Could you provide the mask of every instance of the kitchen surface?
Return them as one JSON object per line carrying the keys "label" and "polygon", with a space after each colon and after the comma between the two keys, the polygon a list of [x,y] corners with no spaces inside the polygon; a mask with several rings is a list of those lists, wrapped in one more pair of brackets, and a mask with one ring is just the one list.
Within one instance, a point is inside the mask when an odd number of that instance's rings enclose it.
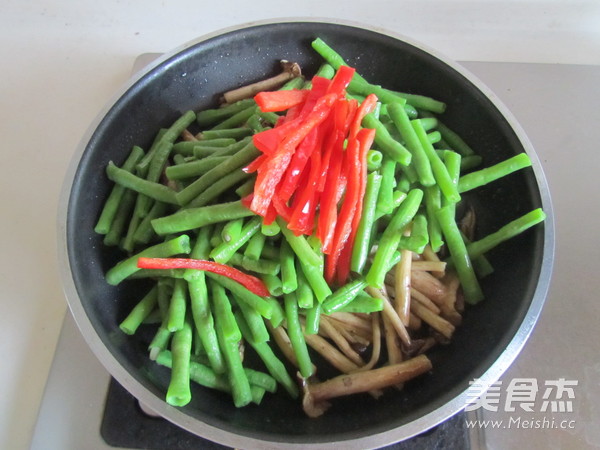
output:
{"label": "kitchen surface", "polygon": [[[595,323],[600,312],[596,298],[600,283],[593,266],[600,254],[597,173],[600,157],[596,147],[600,139],[596,106],[600,101],[600,4],[594,1],[510,1],[306,2],[303,6],[262,1],[217,3],[138,1],[55,1],[4,2],[0,6],[0,49],[3,62],[0,119],[4,171],[0,193],[3,205],[1,290],[2,322],[0,339],[3,361],[0,373],[0,448],[98,448],[100,414],[104,404],[103,394],[87,397],[84,392],[106,390],[109,378],[82,341],[67,312],[57,266],[56,213],[63,176],[80,139],[98,112],[129,76],[136,58],[146,53],[167,51],[206,33],[247,22],[282,17],[335,18],[387,29],[407,36],[460,61],[491,88],[517,117],[534,145],[547,177],[554,205],[557,242],[554,274],[545,308],[523,352],[502,378],[502,407],[509,383],[516,379],[536,380],[540,384],[535,412],[520,414],[524,420],[556,419],[547,427],[478,428],[472,447],[509,449],[525,443],[531,448],[592,448],[599,443],[600,362],[598,358],[599,331]],[[544,383],[561,380],[578,381],[569,402],[572,410],[541,413]],[[480,420],[503,420],[504,426],[512,422],[510,412],[479,409]],[[91,418],[83,426],[79,414]],[[77,402],[82,410],[71,409]]]}

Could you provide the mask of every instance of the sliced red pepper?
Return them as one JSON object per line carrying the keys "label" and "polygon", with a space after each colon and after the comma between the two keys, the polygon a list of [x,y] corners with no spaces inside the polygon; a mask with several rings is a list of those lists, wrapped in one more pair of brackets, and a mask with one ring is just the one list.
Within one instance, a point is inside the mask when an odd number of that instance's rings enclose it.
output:
{"label": "sliced red pepper", "polygon": [[336,277],[339,285],[344,284],[348,278],[350,273],[351,258],[355,240],[361,217],[364,203],[364,198],[366,187],[367,168],[366,159],[367,153],[373,142],[375,135],[375,130],[371,129],[361,129],[358,133],[356,137],[359,143],[358,159],[359,169],[359,191],[357,205],[351,224],[351,231],[347,241],[342,250],[336,268]]}
{"label": "sliced red pepper", "polygon": [[322,251],[326,254],[330,253],[337,219],[337,202],[336,195],[340,181],[340,175],[342,167],[343,157],[343,142],[338,140],[333,148],[326,179],[323,191],[321,195],[320,209],[320,213],[317,226],[317,236],[320,240],[322,244]]}
{"label": "sliced red pepper", "polygon": [[275,112],[284,111],[305,101],[309,93],[308,90],[292,89],[290,90],[266,91],[258,93],[254,98],[255,101],[260,108],[262,112]]}
{"label": "sliced red pepper", "polygon": [[369,94],[363,101],[358,109],[351,125],[349,129],[349,136],[354,137],[357,135],[364,117],[375,109],[378,99],[375,94]]}
{"label": "sliced red pepper", "polygon": [[279,194],[283,200],[287,202],[292,196],[298,185],[300,177],[303,172],[306,165],[313,152],[317,149],[321,135],[319,127],[315,127],[304,139],[298,146],[294,154],[284,177],[279,187]]}
{"label": "sliced red pepper", "polygon": [[253,173],[257,171],[259,167],[263,164],[267,157],[268,156],[264,154],[259,156],[246,166],[246,167],[242,168],[243,171],[247,173]]}
{"label": "sliced red pepper", "polygon": [[259,278],[252,276],[232,267],[212,261],[184,258],[144,258],[142,257],[138,259],[137,267],[143,269],[193,269],[205,271],[225,276],[233,280],[242,285],[255,294],[264,297],[271,295],[264,284]]}
{"label": "sliced red pepper", "polygon": [[323,192],[328,175],[329,166],[334,146],[339,145],[345,139],[344,128],[347,118],[349,105],[346,99],[339,99],[333,107],[329,122],[329,131],[324,139],[323,146],[323,151],[321,177],[317,189],[319,192]]}
{"label": "sliced red pepper", "polygon": [[306,231],[313,228],[309,222],[311,217],[315,216],[316,204],[312,201],[315,197],[317,185],[319,180],[321,165],[321,155],[320,151],[314,151],[311,156],[310,170],[306,182],[301,185],[296,194],[293,210],[288,226],[290,230],[299,232],[302,234],[310,234]]}
{"label": "sliced red pepper", "polygon": [[355,73],[355,69],[351,67],[347,66],[340,66],[333,78],[329,87],[328,93],[336,93],[341,95],[349,84],[353,77]]}
{"label": "sliced red pepper", "polygon": [[325,278],[329,283],[333,282],[336,269],[342,251],[348,240],[352,227],[352,222],[357,206],[360,189],[360,183],[359,176],[360,170],[359,157],[359,143],[357,139],[350,139],[346,148],[345,169],[347,176],[347,186],[345,198],[340,210],[336,224],[331,250],[326,259],[325,266]]}
{"label": "sliced red pepper", "polygon": [[286,122],[284,123],[278,124],[273,128],[262,131],[253,136],[253,143],[257,149],[267,155],[270,155],[274,153],[278,145],[286,135],[288,133],[293,130],[296,125],[297,127],[297,122]]}
{"label": "sliced red pepper", "polygon": [[273,198],[275,191],[291,161],[291,158],[298,145],[307,135],[312,129],[324,121],[329,113],[333,104],[337,98],[337,94],[328,94],[319,99],[313,109],[297,128],[288,134],[280,143],[276,151],[259,169],[254,191],[254,196],[251,207],[252,211],[259,215],[263,216],[267,214],[268,207]]}

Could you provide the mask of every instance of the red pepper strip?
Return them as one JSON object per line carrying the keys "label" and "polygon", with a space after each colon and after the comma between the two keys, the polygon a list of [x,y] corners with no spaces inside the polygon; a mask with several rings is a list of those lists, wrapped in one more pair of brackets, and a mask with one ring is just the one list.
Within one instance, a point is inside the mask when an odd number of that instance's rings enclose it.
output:
{"label": "red pepper strip", "polygon": [[279,194],[283,201],[287,202],[295,191],[297,189],[300,177],[311,155],[317,148],[321,134],[319,131],[321,127],[315,127],[298,146],[293,156],[289,166],[279,187]]}
{"label": "red pepper strip", "polygon": [[302,103],[305,101],[309,93],[307,90],[294,89],[290,90],[270,91],[264,91],[257,94],[254,98],[255,101],[260,108],[262,112],[276,112],[283,111]]}
{"label": "red pepper strip", "polygon": [[249,209],[254,195],[255,194],[251,193],[241,199],[241,201],[242,205]]}
{"label": "red pepper strip", "polygon": [[[278,215],[282,217],[286,222],[289,222],[292,213],[292,209],[283,201],[277,193],[273,197],[271,205]],[[268,213],[269,215],[269,210]]]}
{"label": "red pepper strip", "polygon": [[349,110],[346,123],[345,122],[344,129],[348,132],[351,126],[355,119],[356,114],[358,110],[359,105],[357,100],[355,99],[350,99],[349,101],[348,99]]}
{"label": "red pepper strip", "polygon": [[274,153],[278,145],[285,136],[297,126],[297,122],[287,122],[277,125],[273,128],[259,132],[253,136],[253,143],[257,149],[265,154],[270,155]]}
{"label": "red pepper strip", "polygon": [[363,101],[357,111],[349,130],[349,136],[354,137],[357,135],[364,117],[375,109],[378,99],[375,94],[369,94]]}
{"label": "red pepper strip", "polygon": [[359,171],[359,192],[357,206],[356,210],[352,219],[351,232],[347,241],[341,253],[336,269],[336,277],[339,285],[343,285],[349,277],[350,271],[351,257],[357,232],[362,214],[364,198],[366,187],[367,168],[366,159],[367,153],[371,146],[375,136],[375,130],[371,129],[361,129],[356,137],[359,143],[358,162],[360,166]]}
{"label": "red pepper strip", "polygon": [[340,66],[333,78],[329,87],[328,93],[336,93],[341,95],[349,84],[353,77],[355,72],[354,68],[347,66]]}
{"label": "red pepper strip", "polygon": [[263,216],[267,214],[268,207],[272,200],[277,186],[280,182],[291,161],[292,156],[298,145],[307,135],[312,129],[322,123],[327,117],[333,104],[337,98],[337,94],[328,94],[318,100],[314,108],[302,122],[299,127],[296,128],[285,137],[280,143],[276,152],[263,164],[259,168],[254,190],[254,197],[251,207],[252,211],[259,215]]}
{"label": "red pepper strip", "polygon": [[265,225],[269,225],[273,223],[277,216],[277,212],[273,204],[271,204],[264,218],[263,222]]}
{"label": "red pepper strip", "polygon": [[330,122],[330,130],[326,135],[327,137],[324,141],[324,147],[321,168],[321,177],[317,189],[319,192],[323,192],[328,175],[329,166],[333,148],[345,139],[344,128],[347,118],[349,104],[346,99],[339,99],[333,107],[329,122]]}
{"label": "red pepper strip", "polygon": [[212,261],[183,258],[144,258],[142,257],[138,259],[137,267],[143,269],[193,269],[205,271],[225,276],[239,283],[255,294],[264,297],[270,296],[269,291],[261,280],[232,267]]}
{"label": "red pepper strip", "polygon": [[346,245],[352,229],[352,221],[359,201],[360,183],[359,143],[358,139],[349,139],[346,151],[345,166],[347,177],[347,186],[345,198],[340,209],[338,219],[336,223],[334,236],[330,252],[325,263],[325,279],[332,284],[335,274],[337,265],[339,261],[343,247]]}
{"label": "red pepper strip", "polygon": [[309,92],[310,92],[301,110],[300,115],[305,115],[309,114],[314,107],[317,101],[321,98],[326,95],[331,82],[332,81],[328,79],[320,76],[315,76],[311,81],[312,86]]}
{"label": "red pepper strip", "polygon": [[299,232],[306,235],[307,228],[313,228],[309,222],[309,218],[314,216],[314,211],[317,205],[312,201],[315,197],[316,189],[319,180],[321,165],[321,151],[314,151],[311,156],[311,162],[310,171],[308,176],[306,182],[301,185],[297,191],[292,214],[287,226],[290,230]]}
{"label": "red pepper strip", "polygon": [[267,156],[266,154],[261,154],[263,155],[260,155],[254,160],[245,167],[241,169],[247,173],[252,173],[256,172],[262,163],[266,160]]}
{"label": "red pepper strip", "polygon": [[337,205],[336,194],[340,180],[343,158],[343,142],[338,140],[333,148],[330,163],[324,188],[321,195],[320,212],[317,228],[317,236],[320,240],[322,244],[322,251],[326,254],[330,253],[337,219]]}

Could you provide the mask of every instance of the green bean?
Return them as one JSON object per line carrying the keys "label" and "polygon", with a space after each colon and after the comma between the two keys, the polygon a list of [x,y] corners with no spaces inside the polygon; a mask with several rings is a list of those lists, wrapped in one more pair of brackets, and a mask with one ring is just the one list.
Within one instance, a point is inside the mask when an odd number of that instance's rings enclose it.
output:
{"label": "green bean", "polygon": [[197,271],[194,277],[188,280],[188,289],[190,297],[190,304],[196,330],[206,352],[211,368],[217,373],[224,373],[225,369],[225,362],[219,344],[214,323],[214,319],[209,302],[207,285],[204,271]]}
{"label": "green bean", "polygon": [[233,144],[220,148],[203,146],[199,144],[195,146],[193,152],[194,156],[198,159],[202,159],[208,157],[213,157],[230,156],[235,154],[242,149],[252,141],[252,137],[248,136]]}
{"label": "green bean", "polygon": [[[337,70],[342,66],[346,66],[348,65],[344,60],[342,56],[337,53],[334,49],[330,47],[320,38],[317,38],[311,42],[311,45],[314,50],[323,57],[324,60],[336,70]],[[365,79],[356,73],[352,78],[366,83]]]}
{"label": "green bean", "polygon": [[182,329],[184,325],[187,307],[187,283],[183,278],[175,279],[175,282],[168,312],[168,319],[167,326],[170,331],[175,332]]}
{"label": "green bean", "polygon": [[428,187],[424,190],[425,206],[427,217],[429,238],[432,250],[437,253],[439,252],[444,243],[442,237],[441,229],[436,216],[437,211],[441,208],[441,191],[437,185]]}
{"label": "green bean", "polygon": [[[461,155],[458,153],[450,150],[446,150],[443,154],[444,163],[445,163],[448,173],[453,184],[458,187],[460,177]],[[444,198],[442,202],[443,206],[454,205],[451,207],[455,209],[456,203],[451,202]],[[455,210],[452,214],[455,216]]]}
{"label": "green bean", "polygon": [[174,285],[174,278],[162,277],[164,278],[158,278],[157,283],[157,300],[158,306],[162,316],[163,320],[168,319],[168,311]]}
{"label": "green bean", "polygon": [[252,133],[250,129],[246,127],[237,127],[239,128],[234,128],[218,130],[206,130],[201,133],[202,140],[207,140],[226,138],[232,138],[236,140],[246,137],[251,135]]}
{"label": "green bean", "polygon": [[424,130],[429,132],[430,131],[436,128],[438,124],[438,119],[434,117],[423,117],[419,119]]}
{"label": "green bean", "polygon": [[338,312],[357,313],[365,313],[367,314],[375,312],[382,311],[384,306],[383,302],[384,302],[383,298],[376,298],[372,297],[363,291],[361,291],[353,300],[344,306],[339,309],[338,308]]}
{"label": "green bean", "polygon": [[287,240],[283,239],[281,243],[280,255],[281,277],[282,289],[283,293],[290,293],[296,290],[298,286],[297,273],[295,263],[295,257],[292,249]]}
{"label": "green bean", "polygon": [[297,277],[296,283],[297,287],[295,290],[298,303],[299,307],[303,309],[308,309],[313,307],[314,301],[314,294],[312,289],[309,283],[299,262],[297,262],[298,266],[295,270]]}
{"label": "green bean", "polygon": [[210,236],[210,241],[209,239],[210,247],[211,247],[209,251],[213,248],[219,245],[224,242],[223,235],[223,231],[226,225],[231,222],[227,222],[225,223],[219,223],[215,225],[213,232]]}
{"label": "green bean", "polygon": [[[276,236],[280,233],[280,229],[278,224],[276,224],[278,223],[274,221],[269,224],[268,225],[263,222],[261,225],[261,233],[266,236],[268,237],[272,237]],[[263,250],[264,252],[264,248],[263,246]]]}
{"label": "green bean", "polygon": [[367,170],[370,172],[377,170],[381,167],[383,156],[381,152],[377,150],[372,149],[367,152]]}
{"label": "green bean", "polygon": [[369,253],[371,248],[371,236],[375,223],[376,208],[379,190],[382,182],[382,178],[378,173],[374,172],[368,175],[363,203],[363,209],[356,235],[351,260],[351,271],[358,273],[362,273]]}
{"label": "green bean", "polygon": [[[126,234],[122,240],[120,244],[120,248],[125,252],[130,253],[134,251],[135,244],[134,237],[135,232],[142,220],[142,218],[134,214],[130,220]],[[138,200],[142,197],[138,195]]]}
{"label": "green bean", "polygon": [[[436,184],[428,157],[414,129],[408,116],[402,106],[397,103],[388,104],[388,112],[393,122],[404,141],[407,148],[412,155],[412,163],[415,169],[421,184],[426,187]],[[423,127],[419,120],[419,124]]]}
{"label": "green bean", "polygon": [[396,163],[393,159],[387,157],[383,159],[381,170],[381,181],[375,208],[375,217],[378,218],[384,215],[390,214],[393,210],[393,192],[396,181],[395,175]]}
{"label": "green bean", "polygon": [[478,282],[470,258],[454,217],[454,208],[451,206],[441,207],[436,214],[444,236],[446,241],[447,246],[454,264],[464,292],[466,303],[474,304],[482,300],[484,295]]}
{"label": "green bean", "polygon": [[151,223],[156,233],[162,235],[186,231],[202,227],[208,225],[232,220],[253,215],[253,212],[248,209],[239,201],[224,203],[194,208],[183,209],[171,215],[152,220]]}
{"label": "green bean", "polygon": [[217,138],[219,139],[187,141],[182,141],[174,144],[172,151],[178,155],[189,156],[194,156],[195,149],[200,148],[205,149],[207,153],[213,154],[221,151],[225,147],[229,147],[237,143],[236,139],[230,138]]}
{"label": "green bean", "polygon": [[251,105],[228,118],[216,125],[211,128],[213,130],[219,130],[238,127],[244,123],[256,112],[257,108],[255,105]]}
{"label": "green bean", "polygon": [[151,224],[151,220],[163,216],[169,209],[169,205],[160,201],[156,201],[148,213],[140,223],[135,231],[133,235],[133,239],[136,244],[148,244],[156,234]]}
{"label": "green bean", "polygon": [[258,405],[260,405],[265,394],[266,390],[258,386],[253,385],[251,384],[250,386],[252,402]]}
{"label": "green bean", "polygon": [[251,177],[245,182],[237,188],[236,188],[235,192],[240,198],[244,198],[245,197],[253,192],[256,179],[255,177]]}
{"label": "green bean", "polygon": [[156,135],[150,148],[141,160],[137,163],[136,168],[136,173],[141,177],[145,178],[148,174],[149,166],[157,150],[162,138],[165,134],[167,130],[166,128],[161,128]]}
{"label": "green bean", "polygon": [[339,288],[327,299],[323,303],[323,312],[326,314],[330,314],[339,310],[354,300],[361,291],[367,286],[367,282],[362,279],[356,279]]}
{"label": "green bean", "polygon": [[414,119],[418,118],[418,112],[416,108],[412,105],[408,103],[407,103],[403,105],[403,107],[407,115],[410,119]]}
{"label": "green bean", "polygon": [[209,287],[214,310],[215,321],[219,323],[225,338],[230,341],[239,341],[241,338],[241,334],[238,328],[233,315],[231,301],[227,295],[224,287],[220,284],[214,281],[209,283]]}
{"label": "green bean", "polygon": [[[190,379],[196,383],[203,386],[225,392],[230,392],[231,390],[227,379],[210,368],[203,364],[192,360],[189,364],[190,375]],[[156,359],[157,363],[168,368],[172,368],[173,360],[171,351],[163,350],[158,355]]]}
{"label": "green bean", "polygon": [[118,245],[124,229],[127,224],[133,210],[137,195],[134,191],[126,190],[120,202],[116,213],[111,223],[109,231],[106,234],[103,241],[104,245],[111,246]]}
{"label": "green bean", "polygon": [[222,243],[211,251],[210,256],[216,261],[223,264],[227,263],[234,253],[244,245],[253,235],[259,231],[261,222],[261,217],[253,217],[245,224],[237,240]]}
{"label": "green bean", "polygon": [[166,277],[176,279],[184,278],[184,276],[186,269],[140,269],[126,278],[130,280],[149,278],[162,278]]}
{"label": "green bean", "polygon": [[[362,82],[353,77],[353,79],[348,86],[348,90],[354,94],[359,94],[365,96],[372,94],[375,94],[380,102],[384,104],[399,103],[403,105],[407,102],[405,99],[397,93],[381,87],[381,86],[371,84],[367,82]],[[414,112],[416,115],[416,109],[411,108]]]}
{"label": "green bean", "polygon": [[220,108],[204,110],[198,113],[196,118],[198,125],[202,128],[222,121],[247,108],[255,105],[254,99],[245,99]]}
{"label": "green bean", "polygon": [[259,274],[264,274],[276,276],[280,271],[280,266],[279,262],[265,259],[254,260],[246,257],[239,253],[234,253],[228,260],[228,264],[235,266],[240,266],[249,271],[255,272]]}
{"label": "green bean", "polygon": [[474,168],[478,166],[482,163],[482,157],[478,155],[472,155],[464,157],[463,157],[461,161],[461,172],[464,172]]}
{"label": "green bean", "polygon": [[[473,268],[479,279],[481,279],[489,275],[495,271],[493,267],[485,255],[486,254],[482,254],[472,259]],[[468,252],[468,247],[471,242],[461,231],[461,235],[466,246]]]}
{"label": "green bean", "polygon": [[[220,345],[223,352],[226,363],[228,369],[227,373],[235,406],[240,407],[247,405],[252,401],[252,394],[249,382],[246,374],[244,370],[239,350],[239,340],[229,339],[225,336],[218,314],[216,317],[216,327]],[[234,316],[232,320],[239,332],[236,321]]]}
{"label": "green bean", "polygon": [[165,318],[155,334],[151,342],[148,347],[149,352],[149,356],[151,360],[156,360],[156,359],[160,352],[165,350],[168,345],[172,335],[172,332],[167,329],[166,324],[166,318]]}
{"label": "green bean", "polygon": [[265,318],[270,319],[273,313],[274,308],[270,300],[267,298],[256,295],[240,284],[227,277],[209,272],[206,272],[206,276],[218,283],[232,293],[238,299],[248,304],[261,314]]}
{"label": "green bean", "polygon": [[[323,274],[323,267],[321,264],[317,266],[308,265],[299,259],[302,271],[312,289],[313,293],[319,303],[323,302],[332,292],[328,284],[325,280]],[[297,258],[299,256],[296,252]]]}
{"label": "green bean", "polygon": [[226,223],[224,225],[221,231],[222,242],[230,242],[239,239],[240,235],[241,235],[242,229],[244,222],[243,218],[239,218]]}
{"label": "green bean", "polygon": [[[255,234],[250,238],[244,251],[244,257],[254,261],[258,261],[261,257],[262,250],[264,247],[266,236],[260,232]],[[262,229],[262,222],[261,227]]]}
{"label": "green bean", "polygon": [[405,192],[399,190],[395,190],[392,194],[392,200],[394,208],[394,210],[404,201],[407,195]]}
{"label": "green bean", "polygon": [[[124,186],[119,185],[115,185],[104,204],[103,208],[97,223],[94,229],[96,233],[103,234],[107,234],[110,230],[111,224],[114,219],[126,189]],[[132,172],[134,169],[138,161],[144,156],[144,150],[137,146],[134,146],[128,157],[125,161],[121,169],[128,172]]]}
{"label": "green bean", "polygon": [[[451,149],[457,152],[463,156],[467,156],[474,155],[475,153],[458,134],[453,131],[449,128],[442,122],[438,120],[436,128],[441,133],[443,140],[447,142]],[[431,117],[428,113],[424,117]]]}
{"label": "green bean", "polygon": [[181,205],[185,205],[192,201],[200,194],[222,178],[245,165],[257,157],[260,153],[251,142],[241,150],[227,160],[207,172],[187,187],[182,191],[176,194],[176,199]]}
{"label": "green bean", "polygon": [[191,250],[188,235],[183,235],[173,239],[147,248],[137,254],[118,263],[106,273],[105,277],[107,282],[112,285],[116,285],[132,274],[139,270],[137,266],[137,262],[140,257],[168,257],[179,254],[188,254]]}
{"label": "green bean", "polygon": [[288,229],[286,223],[278,216],[277,221],[279,226],[285,238],[293,250],[297,257],[307,265],[312,265],[317,266],[321,264],[321,260],[304,237],[305,236],[297,236]]}
{"label": "green bean", "polygon": [[285,83],[279,90],[288,90],[299,89],[303,86],[304,82],[304,80],[302,76],[298,76],[294,78],[293,78]]}
{"label": "green bean", "polygon": [[460,196],[455,185],[452,182],[445,166],[427,139],[426,133],[423,129],[421,122],[414,120],[411,123],[430,162],[435,179],[443,195],[451,202],[457,202],[460,200]]}
{"label": "green bean", "polygon": [[190,379],[190,362],[192,343],[192,328],[189,320],[186,320],[182,328],[174,333],[171,345],[172,363],[171,377],[166,397],[167,403],[174,406],[184,406],[191,400]]}
{"label": "green bean", "polygon": [[240,169],[237,169],[224,176],[207,188],[194,199],[186,205],[187,208],[191,208],[205,206],[230,188],[253,176]]}
{"label": "green bean", "polygon": [[319,331],[319,327],[320,317],[322,310],[322,304],[317,302],[311,308],[306,311],[305,324],[305,334],[317,334]]}
{"label": "green bean", "polygon": [[470,243],[467,248],[470,258],[475,258],[486,253],[501,243],[523,232],[529,228],[545,220],[546,216],[542,209],[538,208],[505,225],[498,230],[477,241]]}
{"label": "green bean", "polygon": [[261,278],[270,294],[270,295],[275,296],[279,296],[283,295],[283,291],[282,282],[280,278],[276,275],[268,274],[261,274]]}
{"label": "green bean", "polygon": [[392,137],[384,125],[370,113],[365,116],[362,122],[363,126],[367,128],[376,129],[375,142],[384,155],[405,166],[410,164],[412,156],[410,152],[399,142],[392,138]]}
{"label": "green bean", "polygon": [[254,370],[249,368],[245,368],[244,370],[248,379],[249,383],[253,386],[259,387],[263,389],[268,392],[272,393],[276,392],[277,388],[277,381],[270,375],[260,371]]}
{"label": "green bean", "polygon": [[405,99],[407,103],[413,106],[418,109],[429,111],[440,114],[444,112],[446,108],[445,103],[436,100],[422,95],[404,93],[402,92],[394,92],[399,96]]}
{"label": "green bean", "polygon": [[439,132],[439,131],[428,132],[427,135],[428,141],[432,144],[436,144],[440,142],[441,140],[441,135]]}
{"label": "green bean", "polygon": [[274,112],[263,112],[259,110],[258,115],[261,119],[262,121],[274,126],[280,118],[281,116]]}
{"label": "green bean", "polygon": [[494,165],[460,177],[458,184],[458,191],[461,193],[477,188],[523,168],[531,166],[531,161],[526,153],[521,153]]}
{"label": "green bean", "polygon": [[154,309],[157,303],[157,288],[155,285],[131,311],[127,317],[120,323],[119,328],[125,333],[129,335],[133,335],[139,326],[149,315]]}
{"label": "green bean", "polygon": [[203,175],[204,174],[229,158],[228,156],[214,156],[195,161],[185,163],[167,167],[165,171],[166,176],[171,180],[182,180]]}
{"label": "green bean", "polygon": [[131,173],[119,168],[111,161],[107,165],[106,171],[108,178],[112,181],[120,185],[156,200],[176,205],[180,205],[177,200],[175,191],[164,185],[146,180],[142,179]]}
{"label": "green bean", "polygon": [[382,288],[387,269],[385,271],[386,265],[391,258],[393,254],[397,249],[403,231],[413,218],[417,211],[423,197],[423,191],[419,189],[412,189],[407,195],[407,197],[395,212],[390,222],[384,231],[382,236],[372,264],[365,279],[370,287]]}
{"label": "green bean", "polygon": [[246,122],[246,126],[252,130],[253,134],[259,133],[265,130],[266,129],[261,119],[260,115],[256,112],[250,116]]}
{"label": "green bean", "polygon": [[[263,319],[255,310],[242,301],[236,301],[236,305],[237,304],[249,328],[253,338],[255,342],[269,342],[270,336]],[[232,297],[236,300],[235,297],[236,296]]]}
{"label": "green bean", "polygon": [[420,213],[417,213],[414,218],[410,236],[403,236],[399,246],[400,248],[409,250],[418,254],[422,254],[426,246],[429,242],[428,227],[428,222],[426,216]]}
{"label": "green bean", "polygon": [[313,373],[313,367],[305,340],[303,334],[298,314],[298,305],[296,297],[294,293],[284,294],[284,303],[288,333],[291,345],[298,363],[300,373],[303,378],[309,378]]}
{"label": "green bean", "polygon": [[288,392],[292,398],[297,398],[299,394],[297,385],[290,376],[285,366],[277,357],[267,342],[256,342],[253,338],[242,314],[238,311],[236,315],[237,322],[244,338],[253,348],[263,362],[268,371],[284,388]]}

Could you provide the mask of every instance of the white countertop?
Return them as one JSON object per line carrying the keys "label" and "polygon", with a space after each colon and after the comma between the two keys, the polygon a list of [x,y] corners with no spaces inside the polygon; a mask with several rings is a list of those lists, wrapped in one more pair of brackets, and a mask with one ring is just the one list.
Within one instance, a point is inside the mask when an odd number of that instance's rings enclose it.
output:
{"label": "white countertop", "polygon": [[[256,0],[251,3],[234,1],[211,4],[195,1],[80,0],[15,1],[5,0],[0,4],[0,50],[2,58],[0,117],[3,165],[0,193],[3,216],[0,232],[2,237],[0,353],[3,357],[0,373],[0,448],[28,448],[47,376],[66,307],[60,284],[56,261],[56,208],[63,175],[80,138],[99,110],[129,75],[135,57],[142,53],[166,51],[203,34],[245,22],[278,17],[329,17],[380,26],[416,39],[456,60],[534,62],[600,65],[600,3],[596,1],[426,1],[309,1],[301,8],[298,2],[271,2]],[[581,275],[584,280],[592,278],[592,270],[584,268]]]}

